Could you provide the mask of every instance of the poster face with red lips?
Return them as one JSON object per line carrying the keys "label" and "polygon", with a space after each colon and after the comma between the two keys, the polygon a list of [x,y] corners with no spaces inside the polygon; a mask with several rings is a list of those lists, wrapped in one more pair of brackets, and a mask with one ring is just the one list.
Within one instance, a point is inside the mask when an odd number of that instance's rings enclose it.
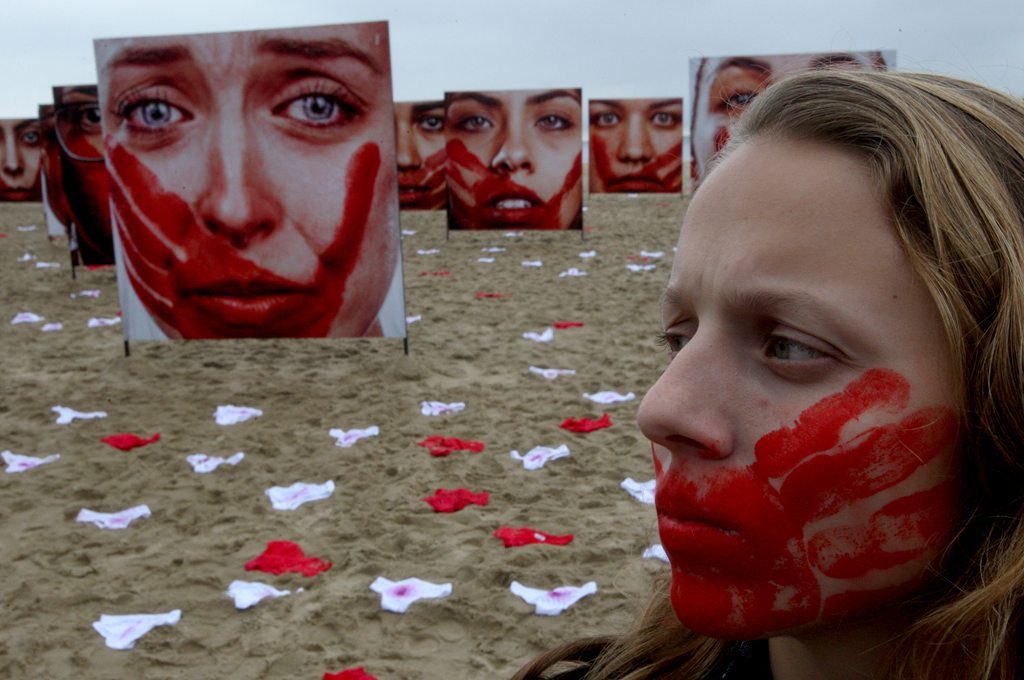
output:
{"label": "poster face with red lips", "polygon": [[694,189],[707,173],[709,164],[728,141],[730,127],[750,102],[767,87],[783,78],[803,71],[827,68],[839,68],[859,70],[885,70],[896,66],[896,51],[874,51],[831,52],[773,55],[746,55],[694,58],[690,60],[691,103],[693,107],[691,121],[691,175]]}
{"label": "poster face with red lips", "polygon": [[590,99],[589,104],[589,193],[680,193],[682,189],[683,115],[683,100],[679,98]]}
{"label": "poster face with red lips", "polygon": [[445,104],[443,100],[395,103],[396,125],[396,156],[398,168],[398,185],[401,210],[439,210],[445,208],[447,201],[447,188],[445,172],[446,155],[445,150]]}
{"label": "poster face with red lips", "polygon": [[99,99],[125,338],[405,337],[395,144],[395,126],[387,22],[273,30],[101,40],[95,42],[99,81]]}
{"label": "poster face with red lips", "polygon": [[40,201],[41,191],[39,183],[43,146],[39,120],[34,118],[23,119],[0,119],[0,202]]}
{"label": "poster face with red lips", "polygon": [[84,85],[59,86],[53,88],[54,103],[52,125],[52,137],[56,143],[56,162],[45,162],[49,173],[59,173],[64,214],[64,223],[68,231],[73,260],[84,265],[114,265],[114,249],[110,223],[108,177],[104,162],[103,145],[97,85]]}
{"label": "poster face with red lips", "polygon": [[582,228],[582,128],[581,91],[577,89],[551,89],[543,90],[446,92],[446,134],[449,230],[502,229],[561,230]]}

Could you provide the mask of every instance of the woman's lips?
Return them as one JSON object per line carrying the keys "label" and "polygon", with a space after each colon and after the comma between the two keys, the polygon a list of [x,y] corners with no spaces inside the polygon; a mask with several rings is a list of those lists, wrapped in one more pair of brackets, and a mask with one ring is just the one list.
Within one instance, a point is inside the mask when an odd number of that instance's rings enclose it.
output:
{"label": "woman's lips", "polygon": [[484,216],[489,222],[501,224],[507,226],[526,226],[541,222],[544,212],[543,203],[533,195],[517,193],[518,194],[502,194],[492,197],[485,202]]}
{"label": "woman's lips", "polygon": [[681,518],[674,518],[658,513],[658,524],[661,541],[674,567],[689,570],[708,570],[716,572],[727,572],[733,569],[746,570],[751,557],[751,552],[741,535],[735,531],[703,519]]}
{"label": "woman's lips", "polygon": [[242,283],[233,280],[183,290],[183,298],[207,315],[231,326],[258,327],[267,325],[301,310],[303,306],[313,301],[313,290],[299,286],[283,285],[279,282],[257,281]]}
{"label": "woman's lips", "polygon": [[631,175],[610,179],[607,183],[608,188],[617,192],[625,192],[636,193],[662,191],[664,190],[664,183],[658,179],[645,176],[635,175]]}

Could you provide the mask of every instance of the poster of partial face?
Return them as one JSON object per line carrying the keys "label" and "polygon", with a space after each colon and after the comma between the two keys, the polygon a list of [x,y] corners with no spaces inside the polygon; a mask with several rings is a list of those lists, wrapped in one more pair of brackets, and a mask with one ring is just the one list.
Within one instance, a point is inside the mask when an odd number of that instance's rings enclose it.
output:
{"label": "poster of partial face", "polygon": [[882,70],[895,67],[896,51],[859,51],[855,52],[832,52],[778,55],[709,57],[690,59],[691,100],[693,108],[691,123],[691,175],[695,189],[708,170],[709,163],[728,142],[730,126],[752,100],[767,87],[785,77],[802,71],[826,68],[841,68],[859,70]]}
{"label": "poster of partial face", "polygon": [[73,259],[84,265],[114,265],[114,253],[109,211],[109,182],[104,160],[100,110],[96,85],[54,86],[54,131],[59,149],[60,175],[64,201],[67,211],[65,223],[68,230]]}
{"label": "poster of partial face", "polygon": [[98,40],[96,50],[104,146],[108,171],[121,301],[127,339],[405,336],[390,56],[387,22],[258,31]]}
{"label": "poster of partial face", "polygon": [[446,138],[448,191],[448,228],[454,230],[507,229],[565,230],[582,228],[582,117],[580,89],[551,89],[545,90],[487,91],[446,92]]}
{"label": "poster of partial face", "polygon": [[0,202],[40,201],[41,197],[39,178],[43,147],[38,118],[29,119],[0,119]]}
{"label": "poster of partial face", "polygon": [[447,200],[447,188],[445,174],[445,105],[443,100],[412,102],[395,102],[396,128],[396,151],[400,207],[404,210],[439,210],[445,207]]}
{"label": "poster of partial face", "polygon": [[626,99],[590,99],[589,104],[589,193],[678,193],[682,191],[683,102],[682,98],[630,98]]}
{"label": "poster of partial face", "polygon": [[56,138],[54,107],[51,103],[38,106],[40,132],[42,147],[40,163],[40,179],[41,199],[47,226],[48,237],[51,241],[68,237],[66,226],[68,210],[64,201],[64,195],[61,180],[60,146]]}

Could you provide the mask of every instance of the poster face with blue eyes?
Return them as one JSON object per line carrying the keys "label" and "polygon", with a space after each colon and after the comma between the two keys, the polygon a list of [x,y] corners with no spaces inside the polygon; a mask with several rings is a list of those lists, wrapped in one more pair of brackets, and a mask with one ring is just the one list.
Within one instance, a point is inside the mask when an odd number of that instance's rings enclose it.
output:
{"label": "poster face with blue eyes", "polygon": [[[101,125],[97,85],[79,85],[57,86],[52,89],[54,99],[52,125],[52,139],[56,141],[56,152],[49,155],[53,162],[44,162],[48,175],[52,173],[60,185],[59,192],[53,199],[53,204],[59,206],[58,213],[67,230],[73,261],[85,265],[114,265],[114,252],[109,213],[108,177],[104,163]],[[54,192],[47,185],[47,198]]]}
{"label": "poster face with blue eyes", "polygon": [[0,157],[3,161],[0,165],[0,202],[40,201],[41,197],[41,190],[39,182],[43,146],[39,120],[35,118],[21,118],[17,119],[0,119]]}
{"label": "poster face with blue eyes", "polygon": [[680,193],[682,189],[683,115],[683,100],[679,98],[628,98],[624,99],[590,99],[589,104],[589,193]]}
{"label": "poster face with blue eyes", "polygon": [[443,100],[395,102],[396,126],[396,153],[400,207],[404,210],[438,210],[446,208],[447,199],[445,137],[445,104]]}
{"label": "poster face with blue eyes", "polygon": [[395,125],[387,22],[272,30],[100,40],[95,41],[103,151],[109,178],[120,293],[127,339],[305,337],[405,337],[395,149]]}
{"label": "poster face with blue eyes", "polygon": [[448,227],[453,230],[510,229],[564,230],[582,228],[582,130],[581,89],[563,88],[543,90],[477,91],[448,92],[445,97],[448,200]]}
{"label": "poster face with blue eyes", "polygon": [[691,123],[691,177],[695,188],[708,170],[709,163],[728,141],[730,126],[754,97],[773,83],[785,77],[802,71],[825,68],[840,68],[860,70],[883,70],[895,68],[896,51],[875,51],[827,52],[775,55],[741,55],[690,59],[691,100],[693,108]]}

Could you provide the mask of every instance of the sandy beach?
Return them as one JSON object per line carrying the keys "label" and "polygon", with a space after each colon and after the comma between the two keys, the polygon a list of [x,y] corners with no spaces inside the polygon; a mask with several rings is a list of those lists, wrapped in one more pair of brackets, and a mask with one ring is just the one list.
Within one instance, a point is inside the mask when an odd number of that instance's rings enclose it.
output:
{"label": "sandy beach", "polygon": [[[650,577],[668,566],[640,554],[658,539],[653,506],[640,503],[619,487],[624,478],[652,479],[651,450],[633,422],[640,399],[669,359],[654,340],[659,327],[658,297],[667,280],[685,200],[678,196],[590,196],[583,234],[445,233],[445,213],[402,213],[403,243],[407,315],[422,317],[409,326],[409,355],[400,341],[229,341],[133,343],[126,358],[120,325],[88,327],[89,318],[116,318],[118,307],[114,269],[71,272],[65,243],[49,242],[40,204],[0,204],[0,449],[31,456],[61,455],[57,462],[0,478],[0,601],[5,623],[0,642],[0,678],[312,679],[358,665],[379,679],[506,678],[533,655],[557,641],[622,629],[645,598]],[[178,625],[154,628],[127,651],[109,649],[91,624],[103,614],[155,613],[181,609]],[[333,566],[314,576],[247,571],[244,566],[275,540],[293,541]],[[453,585],[450,597],[416,602],[403,615],[385,611],[370,584],[380,575],[394,581],[411,577]],[[542,590],[594,581],[599,589],[558,616],[541,616],[508,589],[513,581]],[[337,485],[332,496],[288,511],[274,509],[264,491],[269,487],[331,480]],[[238,611],[224,591],[234,579],[265,582],[293,594]],[[440,488],[490,492],[489,504],[438,514],[422,499]],[[153,513],[120,531],[75,521],[81,508],[110,513],[144,503]],[[537,544],[507,548],[492,533],[504,525],[575,537],[565,546]],[[416,443],[433,434],[482,441],[486,449],[435,457]],[[529,472],[509,452],[568,445],[571,455]],[[197,475],[185,460],[192,453],[226,457],[244,451],[240,464]],[[227,404],[260,408],[264,415],[229,427],[214,423],[214,410]],[[114,433],[160,434],[160,441],[129,451],[117,450],[99,440]],[[607,410],[614,426],[582,435],[558,427],[565,418],[597,418]],[[341,449],[328,430],[379,426],[380,434]],[[105,413],[107,417],[58,425],[54,405]],[[603,406],[581,396],[604,390],[636,394],[634,401]],[[436,417],[421,415],[420,403],[465,402],[465,410]],[[522,338],[562,320],[585,325],[557,330],[548,344]],[[576,370],[551,381],[528,370],[530,366]],[[43,322],[11,324],[20,312],[37,313]],[[654,270],[631,272],[626,264],[654,264]],[[641,251],[662,251],[665,257],[642,260]],[[63,329],[43,333],[42,324],[56,322]],[[587,276],[558,276],[573,266]]]}

